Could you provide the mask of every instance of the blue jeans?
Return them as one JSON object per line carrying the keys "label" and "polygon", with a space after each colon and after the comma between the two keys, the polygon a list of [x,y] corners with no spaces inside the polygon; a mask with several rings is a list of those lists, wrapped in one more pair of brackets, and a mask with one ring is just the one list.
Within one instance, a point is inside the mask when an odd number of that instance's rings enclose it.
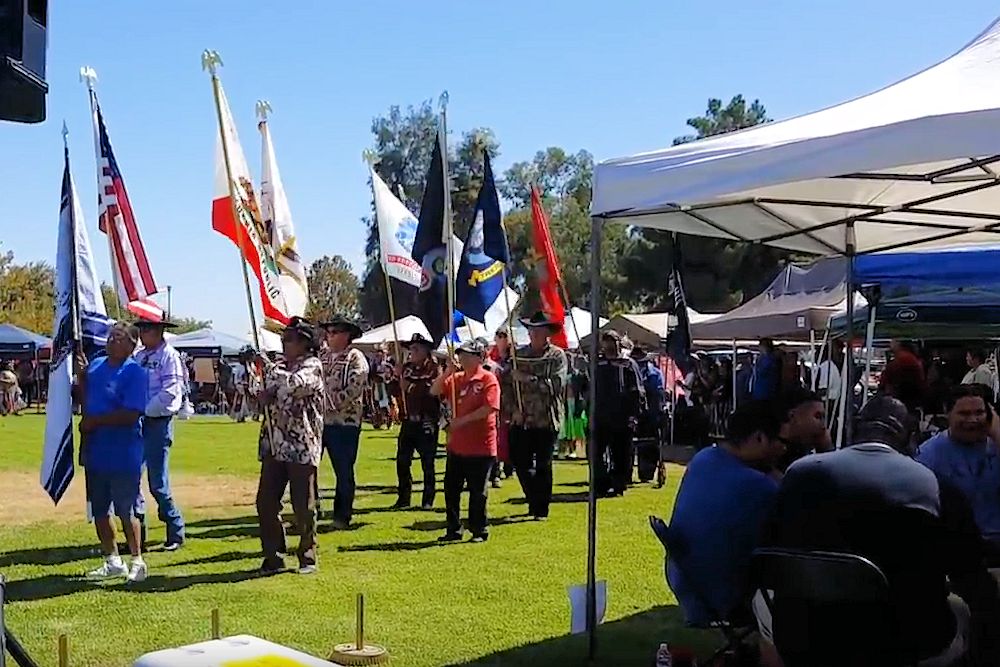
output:
{"label": "blue jeans", "polygon": [[144,417],[143,422],[143,433],[145,460],[150,490],[157,504],[159,519],[166,524],[166,543],[182,542],[184,538],[184,521],[173,499],[170,485],[168,468],[169,452],[173,438],[172,418],[156,418]]}
{"label": "blue jeans", "polygon": [[334,507],[334,519],[349,524],[352,518],[356,484],[354,468],[358,453],[360,434],[360,427],[351,425],[325,425],[322,438],[323,445],[331,459],[336,480]]}

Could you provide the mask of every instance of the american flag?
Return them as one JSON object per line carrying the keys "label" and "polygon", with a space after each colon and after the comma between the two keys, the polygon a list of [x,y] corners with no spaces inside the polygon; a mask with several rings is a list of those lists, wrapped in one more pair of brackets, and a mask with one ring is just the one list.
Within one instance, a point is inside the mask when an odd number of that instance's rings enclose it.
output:
{"label": "american flag", "polygon": [[[93,92],[91,97],[98,175],[98,195],[99,229],[109,236],[109,251],[119,299],[122,305],[127,308],[135,302],[142,302],[145,310],[151,302],[150,296],[157,293],[158,289],[143,244],[122,176],[115,158],[96,96]],[[160,319],[163,313],[160,309],[159,316],[142,314],[145,319]]]}

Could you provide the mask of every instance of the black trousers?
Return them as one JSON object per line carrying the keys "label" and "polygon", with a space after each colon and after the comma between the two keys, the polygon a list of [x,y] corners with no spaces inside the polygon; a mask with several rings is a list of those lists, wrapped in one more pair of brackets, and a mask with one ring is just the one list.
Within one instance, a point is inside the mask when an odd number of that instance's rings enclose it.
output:
{"label": "black trousers", "polygon": [[419,455],[423,476],[422,505],[433,505],[436,492],[436,480],[435,461],[438,437],[438,425],[430,422],[403,421],[397,443],[396,468],[398,483],[398,499],[401,504],[410,504],[413,481],[411,469],[414,452]]}
{"label": "black trousers", "polygon": [[489,471],[493,464],[493,456],[464,456],[448,452],[444,480],[444,490],[446,509],[447,531],[452,534],[461,532],[460,512],[461,496],[464,485],[469,489],[469,504],[468,527],[473,536],[488,536],[487,504]]}
{"label": "black trousers", "polygon": [[514,468],[528,504],[529,514],[536,517],[548,517],[552,496],[553,477],[552,458],[558,435],[555,430],[531,428],[511,425],[509,436],[510,455]]}
{"label": "black trousers", "polygon": [[596,449],[597,461],[597,488],[599,492],[613,492],[624,493],[632,479],[633,460],[634,456],[633,441],[633,430],[627,426],[615,426],[598,424],[596,429],[597,445]]}

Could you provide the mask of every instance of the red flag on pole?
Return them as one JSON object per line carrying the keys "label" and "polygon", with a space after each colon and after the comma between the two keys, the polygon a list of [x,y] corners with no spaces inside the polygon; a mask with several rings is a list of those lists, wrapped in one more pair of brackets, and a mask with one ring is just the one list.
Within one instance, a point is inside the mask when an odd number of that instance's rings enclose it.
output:
{"label": "red flag on pole", "polygon": [[[560,294],[559,286],[561,282],[558,261],[551,238],[546,214],[541,204],[539,194],[533,185],[531,191],[531,200],[533,235],[533,253],[542,309],[551,320],[560,323],[565,322],[565,309]],[[552,342],[564,349],[569,346],[564,326],[552,338]]]}

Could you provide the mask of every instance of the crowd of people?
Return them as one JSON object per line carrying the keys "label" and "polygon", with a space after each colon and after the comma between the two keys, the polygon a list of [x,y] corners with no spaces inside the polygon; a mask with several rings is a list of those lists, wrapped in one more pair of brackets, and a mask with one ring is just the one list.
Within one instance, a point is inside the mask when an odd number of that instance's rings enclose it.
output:
{"label": "crowd of people", "polygon": [[870,560],[887,577],[891,618],[868,619],[882,634],[876,646],[890,648],[892,655],[879,655],[873,642],[868,664],[917,664],[921,665],[1000,664],[1000,592],[997,581],[1000,565],[1000,460],[997,449],[1000,421],[993,415],[993,388],[975,382],[955,386],[946,402],[947,427],[920,445],[915,414],[897,394],[891,371],[887,385],[860,410],[848,445],[834,452],[825,418],[825,402],[819,394],[803,389],[791,389],[766,400],[752,399],[738,406],[728,421],[727,438],[695,455],[683,476],[669,525],[667,577],[689,623],[702,626],[724,620],[738,626],[756,626],[759,632],[761,665],[804,664],[803,655],[825,655],[823,664],[862,664],[844,656],[856,654],[865,637],[840,635],[837,630],[867,612],[865,605],[822,607],[801,599],[776,598],[769,604],[755,586],[751,566],[755,549],[766,547],[793,550],[798,553],[831,552],[853,554]]}

